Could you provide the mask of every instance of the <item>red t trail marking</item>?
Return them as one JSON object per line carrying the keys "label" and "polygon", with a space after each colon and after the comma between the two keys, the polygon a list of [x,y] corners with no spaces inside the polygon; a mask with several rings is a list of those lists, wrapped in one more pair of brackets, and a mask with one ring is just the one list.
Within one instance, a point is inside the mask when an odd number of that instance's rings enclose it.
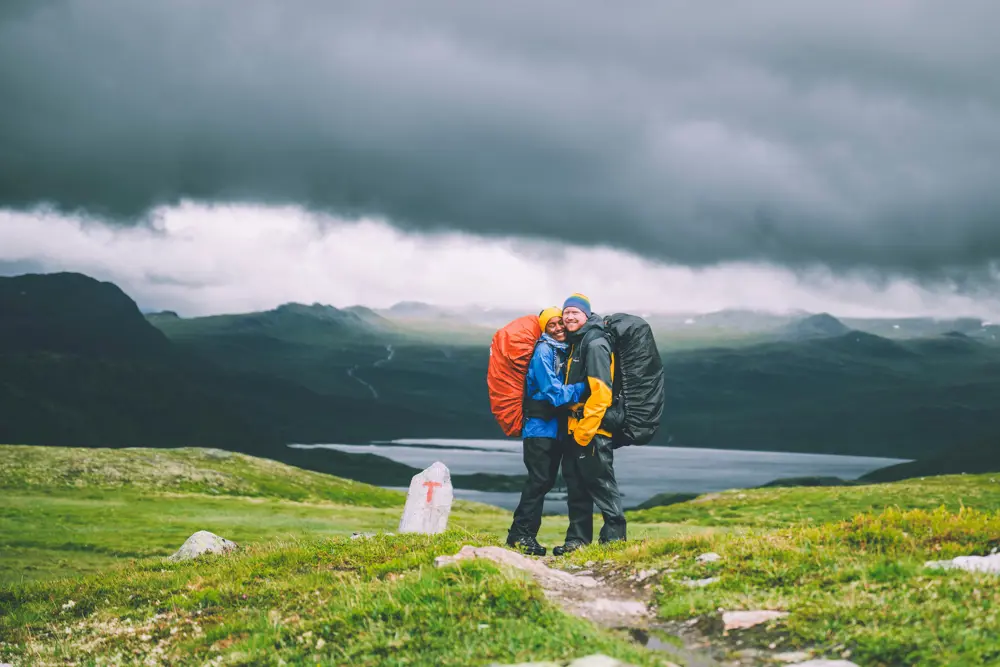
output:
{"label": "red t trail marking", "polygon": [[439,487],[443,484],[439,482],[429,481],[423,482],[423,486],[427,487],[427,494],[426,499],[429,504],[432,500],[433,492],[435,487]]}

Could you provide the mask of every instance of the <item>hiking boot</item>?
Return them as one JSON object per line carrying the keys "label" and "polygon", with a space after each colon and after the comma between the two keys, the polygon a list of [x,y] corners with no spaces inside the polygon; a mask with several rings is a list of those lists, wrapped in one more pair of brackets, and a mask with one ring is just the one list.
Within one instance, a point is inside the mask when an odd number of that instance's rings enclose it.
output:
{"label": "hiking boot", "polygon": [[561,556],[572,552],[586,545],[581,542],[570,542],[565,544],[554,547],[552,551],[554,556]]}
{"label": "hiking boot", "polygon": [[540,545],[537,541],[535,537],[522,537],[512,538],[508,537],[507,541],[507,545],[512,548],[516,549],[529,556],[545,556],[547,552],[546,548]]}

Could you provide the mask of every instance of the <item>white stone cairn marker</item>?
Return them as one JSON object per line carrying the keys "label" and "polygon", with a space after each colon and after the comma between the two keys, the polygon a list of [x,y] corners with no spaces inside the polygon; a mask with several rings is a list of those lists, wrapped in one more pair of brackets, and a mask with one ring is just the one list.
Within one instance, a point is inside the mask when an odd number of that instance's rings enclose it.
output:
{"label": "white stone cairn marker", "polygon": [[398,529],[398,533],[411,533],[434,534],[441,533],[446,530],[453,499],[453,489],[448,468],[442,462],[436,462],[413,477],[410,484],[404,509]]}

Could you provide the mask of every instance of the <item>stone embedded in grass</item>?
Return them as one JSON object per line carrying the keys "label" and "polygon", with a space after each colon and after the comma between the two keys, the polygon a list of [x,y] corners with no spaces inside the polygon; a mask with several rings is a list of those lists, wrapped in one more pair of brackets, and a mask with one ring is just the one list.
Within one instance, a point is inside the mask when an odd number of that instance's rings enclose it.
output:
{"label": "stone embedded in grass", "polygon": [[700,563],[709,563],[716,562],[721,560],[721,556],[714,552],[710,552],[699,555],[695,560]]}
{"label": "stone embedded in grass", "polygon": [[405,533],[437,534],[446,531],[453,500],[453,489],[448,468],[442,462],[436,462],[412,478],[398,532]]}
{"label": "stone embedded in grass", "polygon": [[929,561],[925,563],[925,567],[939,569],[960,569],[972,572],[980,572],[996,574],[1000,574],[1000,554],[993,554],[988,556],[965,556],[957,557],[951,560],[941,561]]}
{"label": "stone embedded in grass", "polygon": [[682,585],[693,588],[705,587],[717,583],[720,579],[717,577],[710,577],[712,578],[696,579],[698,580],[685,579],[680,582]]}
{"label": "stone embedded in grass", "polygon": [[811,653],[807,651],[795,651],[791,652],[784,652],[775,654],[771,656],[772,660],[783,663],[800,663],[804,661],[808,661],[811,657]]}
{"label": "stone embedded in grass", "polygon": [[188,538],[176,553],[170,556],[170,560],[178,561],[192,559],[207,553],[224,554],[239,548],[237,544],[233,542],[207,531],[198,531]]}
{"label": "stone embedded in grass", "polygon": [[483,559],[524,571],[531,575],[545,588],[565,589],[586,588],[594,588],[598,586],[598,582],[589,576],[575,575],[547,567],[544,563],[530,558],[512,550],[494,546],[476,547],[466,544],[454,556],[438,556],[434,562],[436,567],[444,567],[463,560]]}
{"label": "stone embedded in grass", "polygon": [[728,611],[723,613],[722,618],[725,631],[740,629],[746,629],[771,621],[786,617],[789,612],[769,610],[754,610],[752,611]]}
{"label": "stone embedded in grass", "polygon": [[494,663],[489,667],[635,667],[629,663],[625,663],[614,658],[601,654],[595,654],[590,656],[579,658],[570,662],[553,662],[549,661],[541,662],[519,663],[515,665],[502,665],[499,663]]}

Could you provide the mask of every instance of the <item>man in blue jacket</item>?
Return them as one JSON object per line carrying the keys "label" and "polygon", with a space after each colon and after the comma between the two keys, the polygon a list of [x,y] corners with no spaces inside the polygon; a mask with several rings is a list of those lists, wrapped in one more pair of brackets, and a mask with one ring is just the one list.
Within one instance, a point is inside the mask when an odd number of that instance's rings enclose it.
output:
{"label": "man in blue jacket", "polygon": [[552,307],[541,311],[539,321],[543,333],[535,348],[527,373],[524,405],[525,423],[522,430],[523,446],[523,458],[528,474],[506,543],[530,555],[544,556],[547,550],[537,542],[537,534],[540,527],[545,495],[553,488],[562,458],[560,436],[565,427],[565,410],[559,409],[578,402],[584,390],[584,384],[565,385],[563,381],[567,352],[566,333],[560,308]]}

